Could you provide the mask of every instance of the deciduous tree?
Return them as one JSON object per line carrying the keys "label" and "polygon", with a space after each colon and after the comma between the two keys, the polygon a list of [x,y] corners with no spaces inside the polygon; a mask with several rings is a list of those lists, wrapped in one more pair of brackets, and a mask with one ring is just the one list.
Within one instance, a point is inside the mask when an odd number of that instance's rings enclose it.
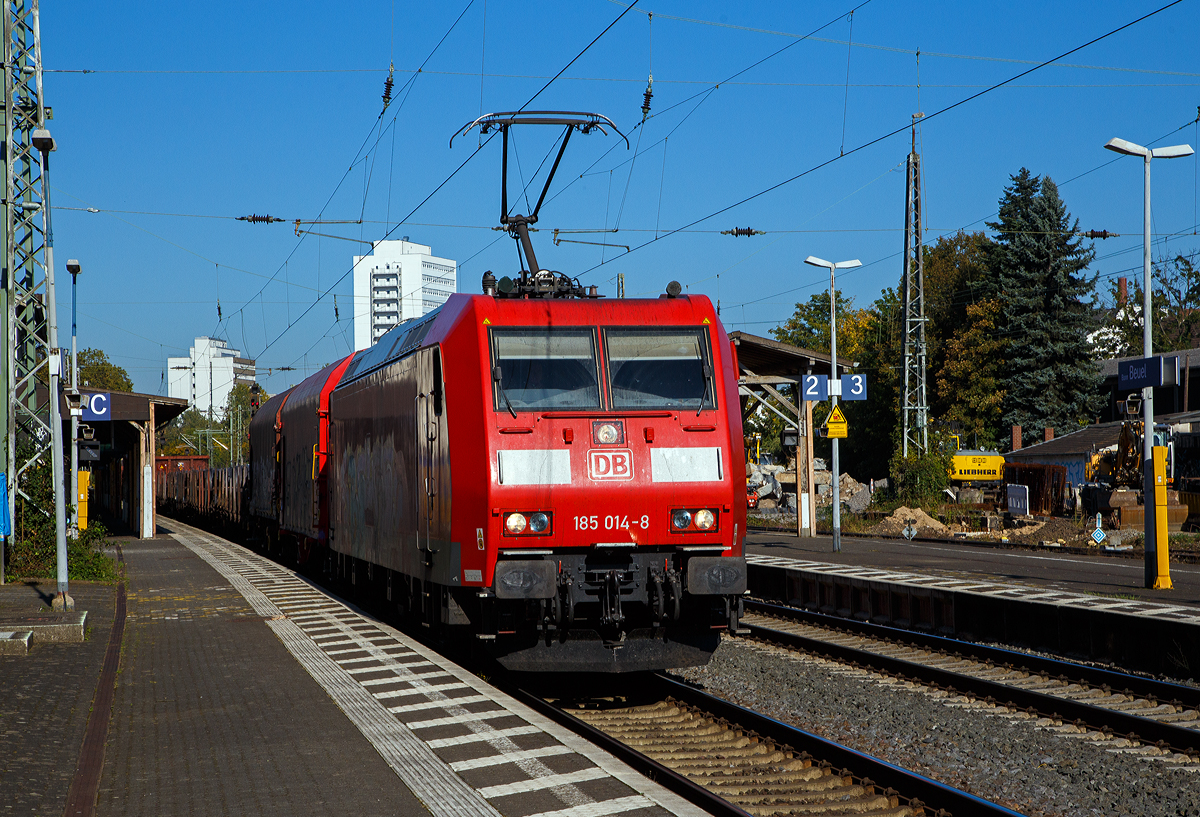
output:
{"label": "deciduous tree", "polygon": [[111,362],[103,350],[86,348],[79,351],[78,373],[80,386],[89,388],[123,392],[133,392],[133,383],[125,369]]}
{"label": "deciduous tree", "polygon": [[994,448],[999,442],[1005,392],[1000,383],[1001,365],[1005,357],[1006,340],[997,333],[997,321],[1001,312],[1000,301],[993,299],[967,305],[961,330],[951,335],[946,344],[945,361],[936,378],[937,392],[949,409],[940,417],[949,423],[957,423],[964,433],[963,445]]}

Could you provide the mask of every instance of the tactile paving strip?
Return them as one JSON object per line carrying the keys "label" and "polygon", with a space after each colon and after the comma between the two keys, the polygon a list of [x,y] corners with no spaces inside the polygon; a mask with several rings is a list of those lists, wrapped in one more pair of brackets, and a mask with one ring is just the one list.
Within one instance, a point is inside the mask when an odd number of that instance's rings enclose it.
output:
{"label": "tactile paving strip", "polygon": [[706,813],[638,774],[619,761],[388,626],[330,596],[300,576],[233,543],[170,519],[162,522],[175,538],[229,580],[308,672],[321,685],[403,781],[436,814],[518,817],[603,817],[614,814],[699,816]]}
{"label": "tactile paving strip", "polygon": [[747,555],[749,564],[874,581],[979,594],[1068,606],[1073,608],[1121,613],[1200,625],[1200,611],[1192,606],[1163,604],[1132,599],[1126,600],[1054,590],[1037,587],[943,577],[907,572],[763,555]]}

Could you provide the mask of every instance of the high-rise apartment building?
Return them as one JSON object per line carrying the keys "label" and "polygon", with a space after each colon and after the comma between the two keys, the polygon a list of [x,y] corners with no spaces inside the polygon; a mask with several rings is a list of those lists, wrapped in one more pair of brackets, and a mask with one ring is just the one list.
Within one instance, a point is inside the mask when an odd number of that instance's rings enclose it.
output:
{"label": "high-rise apartment building", "polygon": [[229,348],[226,341],[207,337],[197,337],[187,357],[168,357],[168,397],[188,399],[192,408],[214,419],[223,419],[229,393],[236,383],[251,385],[255,382],[255,360],[241,357],[241,351]]}
{"label": "high-rise apartment building", "polygon": [[457,263],[453,260],[436,257],[431,254],[431,247],[411,242],[406,237],[402,240],[374,241],[372,255],[354,257],[354,343],[356,349],[367,348],[398,323],[419,317],[440,306],[456,291]]}

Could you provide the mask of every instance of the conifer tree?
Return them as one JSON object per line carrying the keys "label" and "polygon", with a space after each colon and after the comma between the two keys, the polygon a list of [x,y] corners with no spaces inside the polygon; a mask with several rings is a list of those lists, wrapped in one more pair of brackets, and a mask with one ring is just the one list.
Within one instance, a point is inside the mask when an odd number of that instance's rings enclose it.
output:
{"label": "conifer tree", "polygon": [[1045,427],[1061,435],[1091,421],[1104,399],[1099,393],[1100,378],[1086,337],[1095,327],[1091,304],[1096,278],[1085,271],[1096,253],[1089,245],[1086,249],[1053,181],[1021,169],[1001,196],[998,222],[987,224],[997,234],[987,254],[1001,310],[998,323],[1008,349],[999,385],[1005,393],[1003,425],[1021,425],[1026,444],[1040,438]]}

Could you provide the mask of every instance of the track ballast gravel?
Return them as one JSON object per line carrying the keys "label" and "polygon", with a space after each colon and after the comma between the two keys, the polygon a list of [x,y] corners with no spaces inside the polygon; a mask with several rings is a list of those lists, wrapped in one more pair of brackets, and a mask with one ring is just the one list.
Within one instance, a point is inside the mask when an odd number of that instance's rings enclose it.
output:
{"label": "track ballast gravel", "polygon": [[792,725],[1029,815],[1200,815],[1200,773],[1109,750],[1076,736],[1064,736],[1037,725],[1034,720],[958,707],[923,690],[895,682],[879,683],[868,673],[817,659],[788,660],[783,651],[765,650],[743,640],[725,638],[708,666],[674,671],[678,677],[702,685],[705,690]]}

